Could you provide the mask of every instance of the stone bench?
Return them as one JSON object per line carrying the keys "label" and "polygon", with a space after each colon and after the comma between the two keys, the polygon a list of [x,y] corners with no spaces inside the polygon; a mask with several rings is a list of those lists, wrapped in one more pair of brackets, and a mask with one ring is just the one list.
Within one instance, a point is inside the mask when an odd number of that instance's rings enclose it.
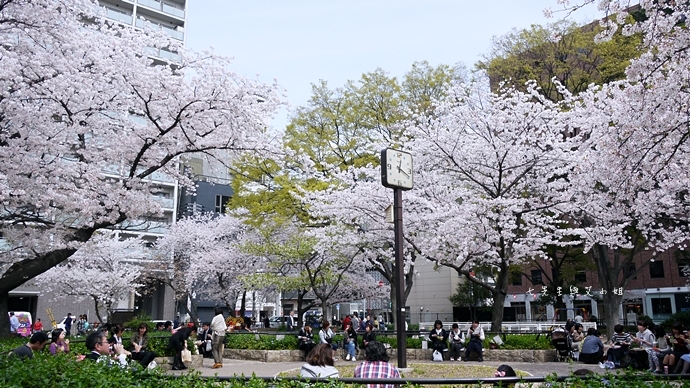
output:
{"label": "stone bench", "polygon": [[[156,357],[154,360],[159,367],[164,370],[171,370],[173,361],[173,357]],[[191,362],[186,362],[185,364],[188,368],[197,369],[201,368],[203,365],[203,357],[200,355],[194,355],[193,353]]]}
{"label": "stone bench", "polygon": [[[556,350],[539,350],[521,349],[515,350],[485,349],[483,353],[483,357],[485,361],[495,361],[518,362],[536,363],[553,362],[556,355]],[[224,358],[268,362],[297,362],[304,361],[304,356],[302,351],[298,350],[258,350],[236,349],[225,349]],[[433,350],[429,349],[406,349],[407,360],[431,360]],[[397,359],[397,349],[388,349],[388,353],[391,360]],[[364,360],[364,355],[361,349],[358,358]]]}

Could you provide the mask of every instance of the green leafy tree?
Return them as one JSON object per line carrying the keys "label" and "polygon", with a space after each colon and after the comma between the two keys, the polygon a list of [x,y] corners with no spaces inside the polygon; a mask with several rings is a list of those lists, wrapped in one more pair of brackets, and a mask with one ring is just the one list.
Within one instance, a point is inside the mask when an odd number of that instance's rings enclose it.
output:
{"label": "green leafy tree", "polygon": [[478,311],[484,309],[490,309],[492,295],[490,291],[472,282],[462,282],[457,284],[456,293],[448,298],[454,307],[467,307],[470,311],[470,320],[474,320],[477,319]]}
{"label": "green leafy tree", "polygon": [[[265,157],[248,156],[233,166],[235,195],[228,205],[234,209],[244,209],[248,222],[257,226],[269,223],[288,225],[293,224],[307,231],[331,224],[334,220],[321,218],[316,219],[309,215],[309,206],[303,199],[303,193],[318,192],[336,189],[340,183],[336,176],[351,167],[379,165],[379,150],[385,146],[400,146],[404,137],[402,122],[417,117],[418,113],[428,113],[434,110],[432,101],[441,96],[452,81],[462,79],[466,74],[463,67],[431,66],[425,62],[417,62],[401,81],[380,69],[362,75],[359,80],[349,81],[342,87],[331,88],[324,80],[312,85],[312,96],[306,106],[298,108],[285,131],[282,154]],[[329,260],[337,260],[341,257],[352,257],[351,250],[382,252],[374,255],[364,255],[369,262],[363,267],[377,270],[391,285],[391,296],[395,291],[395,274],[386,245],[391,242],[376,241],[354,247],[337,244],[330,248]],[[405,295],[409,294],[414,274],[414,254],[405,282]],[[366,231],[368,226],[353,221],[344,226],[353,230]],[[338,240],[338,236],[322,236],[321,240]],[[314,285],[305,285],[305,290]],[[359,285],[352,286],[356,291]]]}
{"label": "green leafy tree", "polygon": [[475,65],[478,69],[486,71],[491,80],[492,88],[496,89],[502,81],[521,90],[526,90],[525,83],[530,80],[536,80],[541,89],[541,93],[553,101],[557,101],[563,99],[554,80],[559,82],[571,92],[576,94],[585,90],[591,83],[600,84],[625,78],[625,70],[632,59],[639,56],[642,39],[640,34],[625,36],[618,32],[609,41],[596,43],[594,38],[601,30],[597,23],[581,26],[565,20],[545,26],[533,25],[528,29],[515,30],[499,38],[494,38],[491,50]]}

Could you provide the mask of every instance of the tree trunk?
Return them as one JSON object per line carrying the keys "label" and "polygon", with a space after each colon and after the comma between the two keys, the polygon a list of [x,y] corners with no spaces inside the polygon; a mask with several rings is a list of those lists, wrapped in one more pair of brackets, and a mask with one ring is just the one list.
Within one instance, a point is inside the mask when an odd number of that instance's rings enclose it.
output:
{"label": "tree trunk", "polygon": [[491,331],[496,332],[502,332],[502,324],[504,312],[504,306],[506,295],[506,293],[500,290],[497,284],[497,287],[491,290],[494,302],[493,301],[492,316],[491,327]]}
{"label": "tree trunk", "polygon": [[94,302],[95,312],[97,318],[100,324],[101,323],[102,325],[103,321],[103,320],[100,314],[98,298],[97,297],[92,295],[93,296],[91,296]]}
{"label": "tree trunk", "polygon": [[239,314],[240,318],[244,319],[245,318],[246,302],[246,296],[247,292],[246,289],[242,292],[241,305],[239,312]]}
{"label": "tree trunk", "polygon": [[[30,280],[63,262],[73,255],[77,250],[73,248],[50,251],[43,255],[39,255],[32,258],[28,258],[14,263],[0,276],[0,316],[4,317],[8,317],[8,306],[9,292],[15,289]],[[116,220],[94,225],[93,227],[76,230],[72,236],[72,241],[77,242],[84,242],[88,241],[96,230],[118,224],[126,219],[125,214],[121,214]],[[10,335],[8,319],[0,319],[0,337],[7,337]]]}
{"label": "tree trunk", "polygon": [[[8,296],[8,291],[0,291],[0,314],[3,318],[5,317],[9,317],[8,304],[9,294]],[[9,319],[5,318],[6,319],[0,319],[0,337],[10,337],[10,330]]]}
{"label": "tree trunk", "polygon": [[605,322],[607,330],[607,338],[612,338],[614,332],[613,330],[614,326],[620,323],[619,308],[622,301],[623,295],[617,295],[612,292],[608,292],[603,295],[604,311],[603,322]]}

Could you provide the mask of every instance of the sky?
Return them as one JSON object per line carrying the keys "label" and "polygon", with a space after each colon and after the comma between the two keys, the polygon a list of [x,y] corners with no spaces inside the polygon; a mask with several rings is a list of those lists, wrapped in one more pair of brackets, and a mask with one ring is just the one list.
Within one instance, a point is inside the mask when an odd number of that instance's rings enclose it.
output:
{"label": "sky", "polygon": [[[416,61],[428,61],[432,66],[464,63],[469,69],[491,49],[492,36],[500,37],[515,28],[522,29],[534,24],[545,25],[567,15],[557,12],[551,20],[544,16],[543,9],[550,8],[556,12],[561,6],[554,0],[273,0],[232,1],[228,0],[188,0],[187,7],[186,46],[192,50],[201,51],[212,47],[215,53],[234,58],[231,70],[241,75],[267,83],[277,82],[284,90],[289,106],[278,112],[272,122],[273,128],[282,129],[288,122],[290,113],[297,107],[306,105],[311,95],[311,84],[326,79],[330,88],[342,87],[347,81],[359,79],[363,74],[380,68],[400,79]],[[594,21],[598,15],[595,6],[589,6],[568,17],[580,23]]]}

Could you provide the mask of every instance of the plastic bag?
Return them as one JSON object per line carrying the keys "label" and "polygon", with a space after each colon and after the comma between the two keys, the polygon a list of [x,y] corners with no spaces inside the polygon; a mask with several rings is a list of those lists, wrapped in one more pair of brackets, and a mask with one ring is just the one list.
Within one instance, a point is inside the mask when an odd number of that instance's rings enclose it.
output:
{"label": "plastic bag", "polygon": [[187,350],[188,349],[183,349],[181,352],[181,356],[182,362],[191,362],[192,360],[192,356],[191,351]]}
{"label": "plastic bag", "polygon": [[435,349],[432,355],[432,360],[435,361],[443,361],[443,357],[442,353]]}
{"label": "plastic bag", "polygon": [[212,345],[211,341],[206,341],[206,346],[205,348],[206,352],[210,352],[212,349]]}

